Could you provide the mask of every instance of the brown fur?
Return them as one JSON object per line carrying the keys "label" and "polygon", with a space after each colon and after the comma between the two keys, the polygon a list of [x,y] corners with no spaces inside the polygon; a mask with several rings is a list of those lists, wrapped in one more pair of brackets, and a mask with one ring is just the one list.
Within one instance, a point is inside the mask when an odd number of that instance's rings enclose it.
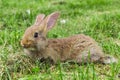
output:
{"label": "brown fur", "polygon": [[[93,62],[100,62],[104,63],[103,60],[104,62],[105,55],[102,51],[102,50],[94,40],[88,36],[81,34],[73,36],[67,38],[47,39],[46,36],[47,32],[53,27],[56,22],[57,18],[58,18],[59,14],[58,12],[55,12],[49,15],[44,19],[44,15],[37,16],[36,20],[35,25],[34,25],[30,27],[26,30],[24,36],[23,34],[23,39],[21,40],[21,44],[25,49],[25,53],[26,53],[34,59],[39,58],[51,58],[54,62],[55,64],[58,61],[65,61],[70,60],[75,61],[80,64],[82,63]],[[35,38],[32,36],[36,33],[35,32],[39,33],[38,37]]]}

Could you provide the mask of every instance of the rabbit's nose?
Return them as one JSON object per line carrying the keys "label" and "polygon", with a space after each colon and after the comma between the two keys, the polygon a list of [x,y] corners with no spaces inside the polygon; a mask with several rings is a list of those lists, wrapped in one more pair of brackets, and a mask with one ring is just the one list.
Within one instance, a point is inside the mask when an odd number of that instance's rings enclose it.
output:
{"label": "rabbit's nose", "polygon": [[28,48],[30,46],[26,44],[25,44],[22,42],[21,41],[21,46],[24,48]]}
{"label": "rabbit's nose", "polygon": [[28,48],[30,46],[26,44],[22,44],[20,45],[24,48]]}
{"label": "rabbit's nose", "polygon": [[21,41],[21,46],[25,48],[25,43],[24,45]]}
{"label": "rabbit's nose", "polygon": [[20,44],[23,48],[24,44],[24,41],[22,40],[21,39]]}

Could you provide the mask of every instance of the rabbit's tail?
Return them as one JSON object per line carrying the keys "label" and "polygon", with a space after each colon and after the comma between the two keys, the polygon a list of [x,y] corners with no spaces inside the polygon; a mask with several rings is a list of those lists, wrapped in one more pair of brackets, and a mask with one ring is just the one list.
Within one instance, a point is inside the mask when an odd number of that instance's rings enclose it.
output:
{"label": "rabbit's tail", "polygon": [[100,59],[100,61],[102,64],[106,64],[117,63],[118,61],[118,59],[112,56],[108,55],[105,56]]}

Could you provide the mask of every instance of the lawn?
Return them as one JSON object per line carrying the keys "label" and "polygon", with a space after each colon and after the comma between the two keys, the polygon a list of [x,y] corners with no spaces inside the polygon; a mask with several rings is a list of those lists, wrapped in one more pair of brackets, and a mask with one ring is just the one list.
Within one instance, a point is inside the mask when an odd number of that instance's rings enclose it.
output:
{"label": "lawn", "polygon": [[[118,0],[0,0],[0,80],[119,80],[120,78],[120,60],[119,62],[120,56],[120,1]],[[27,27],[31,26],[34,22],[37,15],[41,13],[43,13],[47,15],[53,12],[58,10],[61,14],[61,15],[58,20],[56,26],[47,34],[48,38],[60,38],[78,34],[85,34],[95,39],[102,48],[105,53],[114,56],[118,59],[118,63],[114,64],[113,63],[108,65],[98,64],[94,64],[92,63],[84,65],[71,64],[67,62],[63,63],[59,63],[55,65],[51,65],[48,60],[46,63],[43,63],[38,61],[34,61],[24,55],[23,49],[20,45],[20,41]]]}

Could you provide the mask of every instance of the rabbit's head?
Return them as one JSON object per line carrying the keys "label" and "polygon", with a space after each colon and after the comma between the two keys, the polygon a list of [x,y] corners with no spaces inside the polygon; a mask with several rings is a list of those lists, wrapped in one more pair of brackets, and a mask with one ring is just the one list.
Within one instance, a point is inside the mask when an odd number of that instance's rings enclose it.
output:
{"label": "rabbit's head", "polygon": [[47,45],[47,41],[46,36],[47,32],[54,26],[56,22],[58,17],[59,17],[59,13],[57,12],[55,12],[51,14],[46,17],[45,16],[44,14],[41,14],[36,17],[36,21],[35,21],[34,25],[30,26],[32,27],[27,28],[22,38],[21,42],[21,46],[24,48],[29,49],[29,48],[34,49],[38,49],[39,47],[39,49],[43,48]]}

